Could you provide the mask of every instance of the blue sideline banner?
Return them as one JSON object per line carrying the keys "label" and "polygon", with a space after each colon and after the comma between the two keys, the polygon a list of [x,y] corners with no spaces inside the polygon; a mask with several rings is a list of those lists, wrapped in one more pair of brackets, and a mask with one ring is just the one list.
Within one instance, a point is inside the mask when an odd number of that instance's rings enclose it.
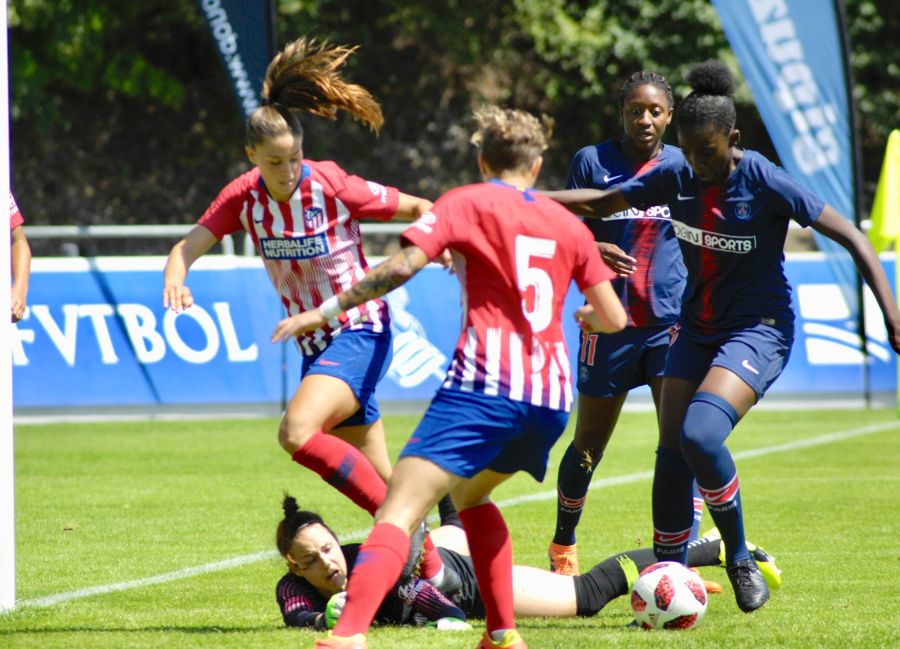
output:
{"label": "blue sideline banner", "polygon": [[[11,328],[15,409],[102,408],[132,406],[221,405],[231,411],[250,404],[277,405],[292,394],[299,380],[299,354],[294,346],[268,343],[276,322],[283,317],[282,308],[258,258],[210,255],[195,262],[188,279],[197,304],[179,315],[163,309],[161,299],[164,258],[34,259],[28,310],[24,320]],[[820,253],[789,256],[786,271],[794,288],[797,334],[790,363],[771,391],[784,394],[837,393],[860,394],[862,360],[852,312]],[[439,387],[461,327],[458,280],[438,267],[429,267],[390,295],[395,359],[377,394],[382,401],[427,401]],[[870,363],[873,391],[896,393],[896,364],[872,295],[867,294]],[[582,302],[579,292],[571,290],[566,303],[566,324],[573,369],[578,346],[578,330],[571,315]],[[886,262],[889,278],[894,276],[892,259]]]}
{"label": "blue sideline banner", "polygon": [[[712,0],[727,36],[784,168],[809,189],[850,220],[854,220],[856,212],[856,172],[854,133],[846,69],[846,55],[838,0]],[[825,253],[854,315],[857,307],[856,269],[851,258],[841,246],[814,232],[818,247]]]}
{"label": "blue sideline banner", "polygon": [[274,23],[274,0],[196,0],[200,10],[205,19],[214,43],[242,114],[247,119],[260,105],[260,94],[267,67],[276,52],[276,39]]}

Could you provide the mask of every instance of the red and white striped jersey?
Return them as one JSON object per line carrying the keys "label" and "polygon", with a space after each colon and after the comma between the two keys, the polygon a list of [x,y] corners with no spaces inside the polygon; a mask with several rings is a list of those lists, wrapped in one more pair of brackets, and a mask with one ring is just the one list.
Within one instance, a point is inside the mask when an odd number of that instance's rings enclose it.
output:
{"label": "red and white striped jersey", "polygon": [[[289,316],[317,308],[323,301],[357,283],[369,269],[363,254],[358,218],[388,220],[397,212],[399,191],[346,173],[334,163],[304,160],[300,182],[292,197],[286,202],[277,202],[268,194],[257,167],[241,175],[226,186],[197,223],[207,228],[218,238],[243,229],[249,234],[262,258],[269,276]],[[325,348],[331,339],[345,329],[370,329],[381,332],[389,327],[388,308],[383,300],[376,298],[330,321],[326,327],[297,337],[297,344],[302,354],[311,355]]]}
{"label": "red and white striped jersey", "polygon": [[562,310],[567,291],[573,279],[582,291],[614,276],[601,259],[590,232],[580,220],[557,203],[530,190],[523,191],[497,180],[453,189],[438,200],[432,208],[403,233],[403,237],[433,259],[445,248],[451,248],[462,289],[463,326],[444,384],[445,388],[480,392],[558,410],[570,411],[573,400],[571,373],[562,323]]}
{"label": "red and white striped jersey", "polygon": [[24,223],[24,219],[18,207],[13,195],[10,192],[9,197],[9,205],[10,227],[11,231]]}

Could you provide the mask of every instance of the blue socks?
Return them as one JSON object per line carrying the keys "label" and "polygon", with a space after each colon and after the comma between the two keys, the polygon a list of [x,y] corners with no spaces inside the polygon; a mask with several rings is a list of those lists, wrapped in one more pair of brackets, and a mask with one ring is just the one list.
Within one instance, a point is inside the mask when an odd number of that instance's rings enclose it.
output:
{"label": "blue socks", "polygon": [[653,547],[656,557],[661,561],[686,562],[686,548],[693,525],[693,508],[692,491],[693,475],[690,467],[681,454],[669,448],[659,447],[656,453],[656,461],[652,491],[652,502],[654,533]]}
{"label": "blue socks", "polygon": [[708,509],[720,532],[726,548],[726,563],[750,558],[745,542],[738,474],[732,457],[724,442],[738,421],[738,414],[727,401],[711,393],[697,392],[686,412],[682,433],[682,451],[693,472]]}

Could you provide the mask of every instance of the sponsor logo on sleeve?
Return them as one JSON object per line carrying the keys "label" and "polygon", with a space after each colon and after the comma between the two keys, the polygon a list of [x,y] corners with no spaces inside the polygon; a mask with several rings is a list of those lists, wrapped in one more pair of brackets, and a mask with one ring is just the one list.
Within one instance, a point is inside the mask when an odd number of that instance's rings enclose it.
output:
{"label": "sponsor logo on sleeve", "polygon": [[426,234],[432,234],[433,230],[433,225],[437,222],[437,217],[432,212],[428,211],[420,216],[411,226],[420,230]]}
{"label": "sponsor logo on sleeve", "polygon": [[298,260],[309,259],[325,255],[329,253],[326,235],[322,234],[292,238],[260,238],[260,248],[263,258],[270,260]]}
{"label": "sponsor logo on sleeve", "polygon": [[367,185],[372,194],[379,197],[379,202],[386,205],[387,199],[387,189],[383,185],[371,181],[367,181]]}
{"label": "sponsor logo on sleeve", "polygon": [[689,226],[673,220],[673,225],[676,236],[681,240],[694,245],[718,251],[739,254],[751,253],[756,247],[756,236],[737,236],[707,231]]}

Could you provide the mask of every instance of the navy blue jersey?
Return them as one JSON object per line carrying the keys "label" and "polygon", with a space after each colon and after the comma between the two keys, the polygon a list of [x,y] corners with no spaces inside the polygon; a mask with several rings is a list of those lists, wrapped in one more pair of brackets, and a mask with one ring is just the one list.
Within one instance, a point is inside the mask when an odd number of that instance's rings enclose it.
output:
{"label": "navy blue jersey", "polygon": [[[628,327],[652,327],[672,324],[679,315],[686,273],[670,219],[670,211],[663,199],[645,208],[635,207],[602,219],[585,219],[596,241],[614,243],[637,261],[637,269],[628,279],[619,278],[613,279],[613,286],[628,314]],[[567,184],[568,189],[585,188],[605,189],[618,185],[639,174],[644,173],[666,160],[683,161],[680,148],[664,145],[658,156],[648,161],[637,163],[626,155],[617,141],[609,140],[599,144],[585,147],[577,152],[570,166]]]}
{"label": "navy blue jersey", "polygon": [[760,323],[792,327],[794,315],[791,306],[791,290],[784,273],[784,243],[790,218],[806,228],[816,221],[824,207],[824,202],[810,193],[782,169],[757,152],[744,149],[743,156],[722,188],[701,184],[684,158],[663,160],[651,170],[624,183],[620,188],[627,201],[635,207],[656,205],[662,197],[668,201],[674,228],[688,272],[688,283],[684,296],[681,321],[707,332],[733,329]]}

